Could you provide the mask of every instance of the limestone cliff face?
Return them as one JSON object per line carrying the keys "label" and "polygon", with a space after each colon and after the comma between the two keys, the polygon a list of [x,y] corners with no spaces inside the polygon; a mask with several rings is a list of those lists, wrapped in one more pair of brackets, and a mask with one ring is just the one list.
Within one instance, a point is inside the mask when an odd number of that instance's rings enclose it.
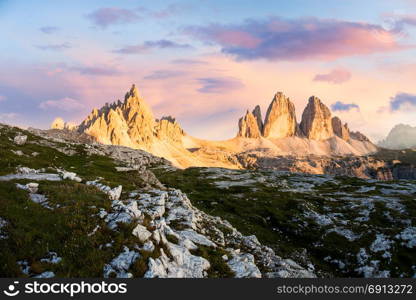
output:
{"label": "limestone cliff face", "polygon": [[332,125],[331,113],[328,107],[323,104],[319,98],[313,96],[310,97],[307,105],[302,115],[302,120],[300,124],[300,128],[305,136],[310,139],[319,141],[328,139],[334,136],[334,131]]}
{"label": "limestone cliff face", "polygon": [[177,143],[180,143],[182,140],[182,136],[185,134],[183,130],[173,117],[169,116],[165,116],[160,119],[161,120],[156,120],[155,130],[155,134],[158,139],[167,140]]}
{"label": "limestone cliff face", "polygon": [[349,141],[350,139],[350,135],[347,123],[343,125],[341,121],[338,117],[333,117],[332,120],[332,125],[335,136],[336,135],[346,141]]}
{"label": "limestone cliff face", "polygon": [[252,138],[260,138],[261,136],[261,131],[259,127],[259,121],[257,117],[252,113],[247,110],[246,115],[243,117],[239,119],[239,130],[238,135],[239,137]]}
{"label": "limestone cliff face", "polygon": [[279,91],[274,97],[267,111],[263,132],[263,136],[266,138],[283,138],[288,137],[295,136],[297,131],[297,125],[295,111],[295,107],[293,103]]}
{"label": "limestone cliff face", "polygon": [[264,124],[263,125],[263,120],[260,107],[258,104],[253,111],[254,112],[252,112],[257,121],[258,127],[261,133],[263,132]]}
{"label": "limestone cliff face", "polygon": [[106,144],[122,145],[134,148],[149,149],[156,139],[167,139],[173,142],[180,141],[183,131],[173,118],[169,117],[156,121],[151,110],[147,104],[140,96],[137,89],[134,84],[128,93],[126,93],[124,102],[118,101],[112,104],[107,104],[99,110],[94,109],[88,117],[83,121],[79,127],[79,131],[90,135],[94,137],[100,142]]}

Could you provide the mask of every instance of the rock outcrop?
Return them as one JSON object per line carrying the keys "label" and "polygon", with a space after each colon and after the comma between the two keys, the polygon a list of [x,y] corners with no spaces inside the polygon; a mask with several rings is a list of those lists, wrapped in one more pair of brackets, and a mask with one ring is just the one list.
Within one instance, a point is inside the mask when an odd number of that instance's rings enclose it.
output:
{"label": "rock outcrop", "polygon": [[369,138],[360,132],[358,131],[354,131],[356,132],[350,132],[350,137],[353,139],[364,142],[371,142]]}
{"label": "rock outcrop", "polygon": [[170,116],[166,116],[159,119],[161,120],[156,120],[155,129],[155,134],[157,138],[164,140],[168,140],[172,141],[176,143],[180,143],[182,139],[182,136],[185,134],[183,130],[180,126],[176,121],[176,119]]}
{"label": "rock outcrop", "polygon": [[263,125],[263,120],[260,107],[261,106],[257,105],[252,112],[257,121],[258,125],[258,127],[261,133],[263,132],[264,124]]}
{"label": "rock outcrop", "polygon": [[288,137],[295,136],[297,131],[297,125],[295,111],[295,106],[282,92],[277,92],[268,108],[264,125],[263,134],[264,138],[283,138]]}
{"label": "rock outcrop", "polygon": [[59,129],[61,130],[65,128],[65,123],[63,119],[59,117],[55,118],[53,122],[51,124],[50,128],[53,129]]}
{"label": "rock outcrop", "polygon": [[310,97],[307,105],[302,115],[302,120],[300,124],[300,128],[305,136],[310,139],[319,141],[328,139],[334,136],[334,133],[332,125],[331,113],[328,107],[323,104],[319,98],[313,96]]}
{"label": "rock outcrop", "polygon": [[74,130],[77,128],[76,124],[75,124],[71,122],[65,122],[62,118],[58,117],[54,119],[54,120],[51,124],[50,128],[52,129],[65,130]]}
{"label": "rock outcrop", "polygon": [[346,141],[349,141],[350,139],[350,135],[347,123],[343,125],[341,121],[338,117],[333,117],[332,120],[332,125],[335,136],[336,135]]}
{"label": "rock outcrop", "polygon": [[260,138],[261,136],[261,130],[259,127],[259,121],[257,117],[252,113],[247,110],[245,116],[239,119],[239,128],[238,137],[253,138]]}

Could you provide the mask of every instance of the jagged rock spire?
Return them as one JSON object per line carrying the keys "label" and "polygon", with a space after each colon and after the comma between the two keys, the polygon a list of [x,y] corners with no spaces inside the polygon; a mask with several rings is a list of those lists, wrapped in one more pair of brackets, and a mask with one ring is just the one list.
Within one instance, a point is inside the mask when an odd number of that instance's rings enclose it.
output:
{"label": "jagged rock spire", "polygon": [[281,138],[288,137],[296,135],[297,129],[297,124],[296,120],[295,107],[293,103],[283,93],[279,92],[275,94],[275,95],[271,103],[268,108],[264,125],[263,132],[263,136],[267,138]]}
{"label": "jagged rock spire", "polygon": [[314,96],[310,97],[307,105],[302,115],[302,120],[300,126],[300,128],[305,136],[310,139],[317,140],[324,140],[330,138],[334,136],[334,132],[332,126],[331,113],[328,107],[324,105],[318,97]]}
{"label": "jagged rock spire", "polygon": [[341,138],[346,141],[349,141],[350,139],[350,135],[347,123],[343,125],[339,117],[335,116],[336,117],[333,117],[331,122],[332,124],[333,130],[335,135]]}
{"label": "jagged rock spire", "polygon": [[254,138],[260,138],[261,136],[261,132],[259,128],[258,121],[254,114],[248,110],[247,111],[245,115],[245,116],[239,119],[239,130],[238,135],[239,137]]}
{"label": "jagged rock spire", "polygon": [[172,117],[164,118],[160,121],[155,121],[151,108],[147,104],[140,96],[137,87],[133,84],[131,88],[125,95],[124,102],[118,101],[111,104],[107,104],[98,110],[94,109],[91,113],[80,125],[79,131],[84,132],[94,137],[99,141],[106,144],[122,145],[134,148],[149,149],[157,139],[167,139],[176,142],[180,140],[184,132]]}
{"label": "jagged rock spire", "polygon": [[259,105],[256,105],[256,106],[252,112],[257,121],[258,125],[258,127],[261,133],[263,132],[263,128],[264,126],[261,111],[261,109]]}

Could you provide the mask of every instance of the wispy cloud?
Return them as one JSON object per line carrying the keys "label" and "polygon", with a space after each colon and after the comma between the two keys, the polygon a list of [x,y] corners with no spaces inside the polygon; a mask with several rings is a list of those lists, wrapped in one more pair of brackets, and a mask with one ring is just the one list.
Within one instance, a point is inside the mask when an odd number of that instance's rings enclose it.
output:
{"label": "wispy cloud", "polygon": [[40,30],[40,31],[46,34],[52,34],[58,31],[59,29],[58,27],[52,26],[45,26],[38,29]]}
{"label": "wispy cloud", "polygon": [[182,76],[186,74],[187,73],[182,71],[168,70],[157,70],[144,77],[144,79],[149,80],[154,80],[165,79]]}
{"label": "wispy cloud", "polygon": [[322,74],[318,74],[314,77],[313,81],[317,81],[326,82],[334,84],[340,84],[349,81],[352,77],[350,72],[348,70],[342,69],[334,69],[328,73]]}
{"label": "wispy cloud", "polygon": [[3,101],[7,100],[6,99],[6,96],[0,95],[0,102]]}
{"label": "wispy cloud", "polygon": [[408,107],[409,106],[413,108],[416,108],[416,95],[412,94],[404,93],[398,93],[397,95],[391,98],[390,103],[390,110],[392,111],[396,111],[400,110],[404,107]]}
{"label": "wispy cloud", "polygon": [[12,112],[10,113],[0,113],[0,123],[4,123],[13,122],[17,120],[20,114]]}
{"label": "wispy cloud", "polygon": [[136,12],[131,10],[114,7],[107,7],[105,8],[101,8],[87,15],[87,19],[88,18],[97,26],[104,29],[112,25],[119,24],[124,24],[137,22],[141,18]]}
{"label": "wispy cloud", "polygon": [[38,49],[48,51],[61,51],[66,50],[72,48],[72,46],[68,43],[61,43],[63,44],[58,44],[40,45],[36,46]]}
{"label": "wispy cloud", "polygon": [[57,110],[69,112],[82,110],[85,106],[77,100],[67,97],[64,98],[55,100],[50,100],[44,101],[39,104],[39,108],[43,109],[44,110]]}
{"label": "wispy cloud", "polygon": [[131,45],[126,46],[116,50],[114,50],[115,53],[124,54],[137,54],[146,52],[153,49],[186,49],[193,48],[188,44],[183,44],[168,40],[164,39],[160,40],[152,41],[147,41],[141,44]]}
{"label": "wispy cloud", "polygon": [[343,57],[401,50],[406,47],[397,42],[394,31],[387,30],[380,26],[361,22],[351,22],[332,19],[304,18],[288,20],[275,17],[266,19],[248,20],[240,24],[221,25],[213,24],[206,26],[196,26],[185,29],[186,33],[205,42],[216,44],[220,46],[222,52],[232,55],[241,60],[265,59],[270,60],[305,60],[309,59],[322,60],[332,60]]}
{"label": "wispy cloud", "polygon": [[187,5],[180,3],[171,3],[166,7],[157,11],[155,11],[151,12],[151,16],[152,16],[156,18],[167,18],[178,14],[183,12],[189,8],[189,5]]}
{"label": "wispy cloud", "polygon": [[198,90],[199,92],[204,93],[226,93],[231,91],[238,90],[244,87],[244,85],[239,79],[231,77],[210,77],[206,78],[197,78],[198,82],[202,85]]}
{"label": "wispy cloud", "polygon": [[209,63],[201,60],[187,59],[177,59],[172,61],[173,64],[193,65],[206,65]]}
{"label": "wispy cloud", "polygon": [[83,75],[102,76],[114,76],[119,75],[123,72],[114,67],[96,66],[83,66],[79,67],[72,67],[68,69],[76,71]]}
{"label": "wispy cloud", "polygon": [[355,109],[360,110],[358,105],[353,103],[344,103],[340,101],[338,101],[330,106],[333,111],[349,111],[353,109]]}

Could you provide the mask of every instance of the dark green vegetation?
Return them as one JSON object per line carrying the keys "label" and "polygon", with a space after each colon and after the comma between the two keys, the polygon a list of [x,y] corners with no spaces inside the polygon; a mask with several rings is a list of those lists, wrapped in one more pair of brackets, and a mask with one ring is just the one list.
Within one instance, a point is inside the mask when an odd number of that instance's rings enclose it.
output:
{"label": "dark green vegetation", "polygon": [[[100,208],[108,209],[109,204],[108,197],[94,188],[77,183],[64,181],[56,183],[40,182],[40,192],[49,198],[49,205],[54,208],[53,212],[33,202],[29,199],[26,191],[19,190],[8,182],[0,182],[0,215],[8,221],[5,231],[9,238],[0,240],[0,277],[18,277],[23,275],[16,261],[27,260],[33,273],[41,273],[45,271],[52,271],[59,277],[101,277],[104,264],[108,262],[121,252],[123,245],[134,244],[138,242],[131,233],[132,229],[127,225],[119,227],[118,231],[109,230],[103,220],[96,216]],[[56,252],[62,259],[61,263],[57,264],[39,263],[40,259],[44,258],[50,250]],[[112,243],[111,247],[100,247],[108,243]],[[99,227],[95,234],[90,235],[98,225]],[[61,207],[56,207],[57,203]]]}
{"label": "dark green vegetation", "polygon": [[[84,147],[76,144],[72,145],[64,143],[60,143],[54,142],[54,148],[51,147],[51,142],[34,135],[27,131],[23,131],[19,129],[6,127],[0,130],[0,176],[15,172],[16,167],[22,166],[34,169],[49,168],[60,168],[70,172],[75,172],[82,178],[87,181],[97,179],[99,176],[105,179],[100,182],[106,184],[110,182],[112,186],[123,185],[123,190],[132,190],[141,185],[142,181],[137,175],[137,172],[115,172],[116,163],[110,157],[95,155],[87,155]],[[13,144],[13,139],[18,132],[28,136],[28,140],[26,144],[22,146]],[[11,151],[20,151],[25,155],[19,156]],[[62,151],[73,152],[73,155],[67,155]],[[55,149],[56,145],[62,152]],[[37,153],[35,157],[32,153]]]}
{"label": "dark green vegetation", "polygon": [[234,273],[226,263],[222,257],[224,255],[230,255],[226,251],[219,248],[213,249],[215,248],[200,245],[197,250],[191,251],[192,254],[203,257],[209,261],[212,267],[208,271],[208,278],[227,278],[234,277]]}
{"label": "dark green vegetation", "polygon": [[378,159],[388,161],[396,160],[400,160],[402,164],[411,165],[416,165],[416,150],[411,149],[397,150],[385,149],[381,149],[376,153],[372,155],[372,156]]}
{"label": "dark green vegetation", "polygon": [[[59,277],[102,277],[104,266],[121,252],[124,246],[131,247],[140,243],[136,237],[131,234],[134,224],[119,224],[116,230],[109,230],[104,220],[97,215],[101,208],[109,212],[111,205],[108,196],[94,187],[67,180],[57,182],[39,181],[39,194],[46,195],[51,210],[31,201],[28,196],[28,192],[17,188],[15,183],[26,184],[31,180],[0,181],[0,216],[7,221],[7,225],[1,230],[7,234],[7,239],[0,239],[0,277],[14,277],[23,276],[18,261],[27,260],[33,274],[52,271]],[[74,155],[67,155],[51,147],[48,141],[16,128],[5,127],[0,129],[0,175],[14,173],[17,166],[21,166],[57,172],[51,168],[60,168],[75,172],[85,180],[93,180],[99,177],[106,178],[100,182],[109,183],[113,187],[121,184],[126,191],[140,186],[140,179],[135,172],[115,172],[116,163],[110,158],[96,155],[88,156],[80,145],[57,144],[64,149],[76,151]],[[62,260],[60,264],[41,263],[40,259],[45,258],[50,251],[56,252]],[[28,136],[28,142],[22,146],[14,145],[13,138],[19,132]],[[24,152],[22,156],[14,154],[11,150]],[[31,154],[37,152],[36,157]],[[104,246],[111,243],[110,247]]]}
{"label": "dark green vegetation", "polygon": [[[357,255],[362,247],[370,257],[364,265],[370,265],[372,261],[379,260],[378,269],[390,271],[390,276],[414,276],[416,265],[416,249],[405,247],[395,236],[407,227],[416,225],[416,216],[415,185],[411,182],[402,183],[409,186],[409,191],[405,194],[402,186],[394,186],[399,182],[378,182],[346,177],[340,177],[332,180],[328,177],[278,173],[263,171],[234,171],[230,176],[229,171],[218,169],[190,168],[185,170],[168,171],[160,169],[153,170],[157,177],[166,185],[180,189],[187,194],[194,205],[209,214],[219,216],[227,220],[245,235],[255,234],[261,242],[271,247],[282,257],[291,257],[301,262],[305,256],[301,254],[306,248],[310,260],[315,265],[322,275],[349,276],[364,276],[358,269],[360,265],[357,259]],[[378,234],[383,234],[393,242],[387,252],[392,254],[392,259],[384,258],[385,251],[371,251],[370,248]],[[383,194],[383,189],[393,189],[393,196]],[[349,231],[340,234],[336,232],[344,229]],[[224,188],[223,182],[232,184]],[[368,221],[365,217],[368,212]]]}
{"label": "dark green vegetation", "polygon": [[[23,130],[0,125],[0,176],[16,173],[17,167],[26,167],[56,174],[58,169],[74,172],[83,179],[82,183],[68,180],[56,181],[14,180],[0,182],[0,277],[18,277],[35,276],[50,270],[57,277],[103,277],[103,267],[124,251],[124,246],[140,254],[128,271],[136,277],[142,277],[147,270],[149,258],[157,259],[161,254],[161,248],[169,258],[169,250],[163,245],[155,245],[154,251],[139,250],[142,244],[138,238],[132,234],[137,220],[130,223],[118,223],[116,229],[110,229],[104,219],[99,216],[102,211],[113,212],[108,195],[93,186],[85,185],[86,181],[101,178],[100,182],[111,187],[123,186],[122,200],[126,200],[130,191],[140,189],[144,183],[137,171],[125,172],[116,172],[115,167],[124,165],[106,156],[88,155],[85,146],[55,142],[41,138]],[[212,249],[203,246],[195,252],[213,261],[207,275],[214,277],[230,277],[232,273],[221,257],[225,252],[219,249]],[[47,197],[47,208],[31,200],[28,191],[17,188],[16,184],[24,185],[31,182],[37,182],[40,189],[35,193]],[[18,147],[12,140],[18,134],[28,135],[27,144]],[[40,261],[49,257],[49,252],[55,252],[62,260],[56,264]],[[25,274],[18,262],[25,262],[30,268],[29,274]],[[149,228],[151,219],[148,215],[144,215],[143,225]],[[166,235],[169,241],[176,244],[179,242],[175,235]],[[117,275],[111,272],[110,277]]]}

